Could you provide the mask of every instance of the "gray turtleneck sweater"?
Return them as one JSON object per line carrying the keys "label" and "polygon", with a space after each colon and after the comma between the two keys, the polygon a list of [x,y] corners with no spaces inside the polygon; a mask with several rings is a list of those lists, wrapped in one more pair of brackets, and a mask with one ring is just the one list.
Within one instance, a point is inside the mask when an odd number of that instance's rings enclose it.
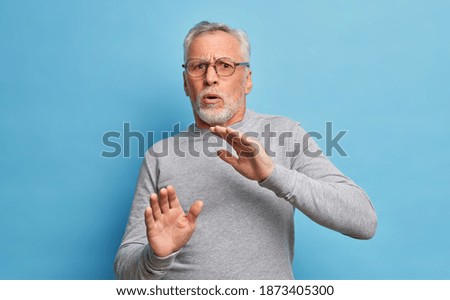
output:
{"label": "gray turtleneck sweater", "polygon": [[[192,124],[188,130],[154,144],[146,154],[140,172],[133,203],[125,233],[115,261],[115,271],[118,279],[293,279],[292,266],[294,243],[294,209],[296,208],[319,224],[357,239],[368,239],[374,235],[377,223],[375,211],[365,192],[336,168],[320,151],[317,145],[298,124],[284,117],[264,115],[247,110],[244,119],[231,127],[259,139],[275,163],[274,171],[267,179],[260,183],[246,179],[216,155],[216,151],[223,148],[231,150],[231,146],[206,130],[198,129]],[[197,222],[197,227],[188,243],[181,249],[167,257],[156,257],[147,242],[144,210],[149,204],[149,195],[168,185],[173,185],[186,213],[194,200],[201,199],[205,204]]]}

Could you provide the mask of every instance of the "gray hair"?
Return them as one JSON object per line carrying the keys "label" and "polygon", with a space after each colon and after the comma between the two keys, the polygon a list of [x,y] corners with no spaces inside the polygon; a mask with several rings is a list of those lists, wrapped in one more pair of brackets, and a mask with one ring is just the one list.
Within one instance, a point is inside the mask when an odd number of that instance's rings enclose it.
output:
{"label": "gray hair", "polygon": [[228,33],[233,36],[239,41],[241,50],[241,55],[245,61],[249,62],[250,56],[250,45],[248,37],[246,33],[242,30],[238,29],[234,29],[225,24],[219,23],[213,23],[206,21],[202,21],[194,26],[187,34],[184,40],[184,60],[186,61],[189,47],[194,39],[201,34],[207,32],[222,31]]}

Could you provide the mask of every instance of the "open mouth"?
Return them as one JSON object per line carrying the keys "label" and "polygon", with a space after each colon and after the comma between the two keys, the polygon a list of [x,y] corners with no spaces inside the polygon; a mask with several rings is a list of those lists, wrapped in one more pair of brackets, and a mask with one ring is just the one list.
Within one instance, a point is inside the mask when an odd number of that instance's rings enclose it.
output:
{"label": "open mouth", "polygon": [[209,104],[216,103],[218,101],[222,100],[222,98],[216,94],[207,94],[202,98],[204,99],[202,99],[204,103]]}

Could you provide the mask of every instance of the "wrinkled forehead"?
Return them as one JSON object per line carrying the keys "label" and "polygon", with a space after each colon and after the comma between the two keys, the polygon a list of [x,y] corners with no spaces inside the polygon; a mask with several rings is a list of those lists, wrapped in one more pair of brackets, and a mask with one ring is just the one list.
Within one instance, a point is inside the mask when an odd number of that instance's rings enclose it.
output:
{"label": "wrinkled forehead", "polygon": [[234,60],[242,60],[241,49],[239,41],[237,38],[230,34],[222,31],[214,31],[212,32],[206,32],[201,34],[194,38],[188,49],[187,54],[187,60],[195,58],[199,58],[209,60],[214,60],[218,58],[224,57],[228,57]]}

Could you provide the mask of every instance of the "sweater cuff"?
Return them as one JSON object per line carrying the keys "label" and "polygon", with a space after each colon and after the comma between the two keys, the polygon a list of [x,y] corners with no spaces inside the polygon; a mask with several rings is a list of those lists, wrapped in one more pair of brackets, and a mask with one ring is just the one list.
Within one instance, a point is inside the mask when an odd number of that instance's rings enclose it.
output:
{"label": "sweater cuff", "polygon": [[290,174],[290,170],[282,166],[275,164],[273,171],[270,176],[261,182],[259,182],[259,185],[272,191],[279,197],[286,198],[292,189],[290,187],[292,178],[292,174]]}
{"label": "sweater cuff", "polygon": [[149,245],[147,244],[143,252],[144,258],[144,263],[147,270],[158,271],[164,271],[170,269],[172,266],[176,257],[180,251],[181,249],[169,255],[164,257],[160,257],[154,254]]}

